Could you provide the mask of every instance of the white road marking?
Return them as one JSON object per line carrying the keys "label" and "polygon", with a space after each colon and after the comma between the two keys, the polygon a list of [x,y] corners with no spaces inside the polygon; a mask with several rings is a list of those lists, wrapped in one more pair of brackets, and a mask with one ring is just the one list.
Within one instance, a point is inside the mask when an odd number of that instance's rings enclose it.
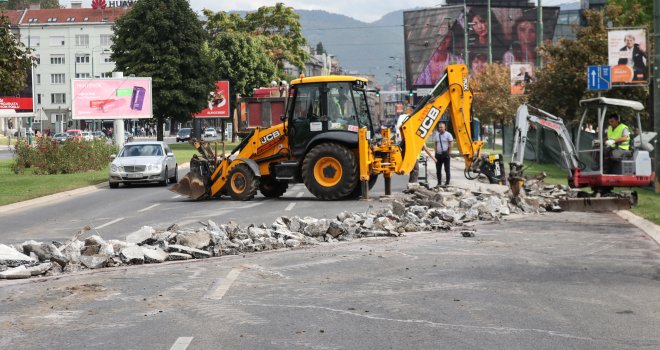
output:
{"label": "white road marking", "polygon": [[189,346],[193,339],[193,337],[179,337],[175,342],[170,349],[171,350],[186,350],[188,346]]}
{"label": "white road marking", "polygon": [[176,195],[172,197],[172,199],[176,199],[182,197],[182,195]]}
{"label": "white road marking", "polygon": [[121,217],[111,221],[99,226],[95,227],[95,229],[100,229],[113,224],[118,222],[124,219],[125,218]]}
{"label": "white road marking", "polygon": [[226,293],[242,271],[244,267],[238,267],[232,269],[225,278],[221,278],[216,281],[211,287],[207,293],[202,297],[205,299],[209,299],[220,300]]}
{"label": "white road marking", "polygon": [[140,210],[137,211],[139,212],[143,212],[151,209],[160,205],[159,203],[155,204],[154,204],[148,207],[144,208]]}
{"label": "white road marking", "polygon": [[295,196],[298,198],[302,197],[304,194],[304,192],[300,192]]}
{"label": "white road marking", "polygon": [[290,203],[285,209],[285,211],[290,211],[292,210],[296,203]]}

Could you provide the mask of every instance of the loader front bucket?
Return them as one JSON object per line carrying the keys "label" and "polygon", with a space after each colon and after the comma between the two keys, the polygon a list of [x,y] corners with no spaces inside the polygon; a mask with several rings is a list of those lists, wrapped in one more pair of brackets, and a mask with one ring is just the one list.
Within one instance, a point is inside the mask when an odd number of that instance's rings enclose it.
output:
{"label": "loader front bucket", "polygon": [[189,197],[194,200],[202,199],[207,197],[207,178],[209,177],[203,174],[208,174],[208,165],[206,160],[197,158],[195,155],[190,162],[190,172],[178,181],[170,190],[173,192]]}
{"label": "loader front bucket", "polygon": [[204,183],[204,179],[191,172],[180,179],[177,184],[170,188],[171,191],[182,195],[187,196],[194,200],[201,199],[205,197],[207,191]]}
{"label": "loader front bucket", "polygon": [[586,198],[575,198],[563,199],[559,201],[559,206],[565,211],[588,212],[605,212],[630,209],[632,205],[630,198],[604,197],[590,197]]}

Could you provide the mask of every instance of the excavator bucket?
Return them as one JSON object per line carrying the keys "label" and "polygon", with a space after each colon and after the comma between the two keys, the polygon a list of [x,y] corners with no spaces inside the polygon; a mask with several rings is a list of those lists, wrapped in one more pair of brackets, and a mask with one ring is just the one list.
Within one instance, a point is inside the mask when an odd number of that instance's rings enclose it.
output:
{"label": "excavator bucket", "polygon": [[189,197],[194,200],[202,199],[206,194],[206,190],[203,179],[197,176],[191,172],[189,173],[179,180],[179,182],[173,186],[170,190],[173,192]]}
{"label": "excavator bucket", "polygon": [[207,193],[206,183],[206,179],[202,174],[200,164],[204,161],[194,158],[190,161],[190,167],[191,171],[178,181],[170,190],[173,192],[189,197],[194,200],[202,199],[206,197]]}
{"label": "excavator bucket", "polygon": [[603,197],[589,197],[587,198],[574,198],[564,199],[559,201],[559,206],[565,211],[588,212],[605,212],[630,209],[632,205],[631,198]]}

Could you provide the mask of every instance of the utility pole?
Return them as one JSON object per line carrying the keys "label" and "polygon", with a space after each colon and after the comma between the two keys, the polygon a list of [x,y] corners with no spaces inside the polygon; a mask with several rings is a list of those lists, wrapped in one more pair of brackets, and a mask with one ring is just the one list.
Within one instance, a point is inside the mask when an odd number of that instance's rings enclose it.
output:
{"label": "utility pole", "polygon": [[[660,51],[658,48],[658,44],[660,44],[660,1],[654,1],[653,10],[653,35],[655,40],[652,79],[654,112],[654,128],[658,138],[660,138]],[[656,141],[655,154],[655,172],[656,176],[655,183],[655,192],[660,194],[660,142]]]}
{"label": "utility pole", "polygon": [[492,37],[491,35],[492,31],[491,10],[491,0],[487,0],[487,11],[488,31],[488,63],[492,65]]}
{"label": "utility pole", "polygon": [[[536,34],[537,42],[537,49],[543,45],[543,17],[542,0],[538,0],[537,9],[537,30],[536,28],[537,36]],[[536,63],[538,68],[542,67],[543,63],[541,55],[537,54],[537,61]]]}
{"label": "utility pole", "polygon": [[467,9],[466,0],[464,0],[464,61],[465,65],[469,67],[470,65],[469,60],[468,41],[469,43],[468,36],[468,28],[469,26]]}

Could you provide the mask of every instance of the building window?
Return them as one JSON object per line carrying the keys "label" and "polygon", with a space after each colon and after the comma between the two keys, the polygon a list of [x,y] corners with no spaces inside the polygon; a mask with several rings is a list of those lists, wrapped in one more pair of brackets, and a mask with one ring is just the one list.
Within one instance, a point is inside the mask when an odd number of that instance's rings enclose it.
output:
{"label": "building window", "polygon": [[37,94],[37,104],[41,104],[42,102],[42,94]]}
{"label": "building window", "polygon": [[36,47],[40,46],[40,37],[38,36],[32,36],[28,37],[28,46],[31,47]]}
{"label": "building window", "polygon": [[51,103],[54,104],[62,104],[66,103],[66,94],[64,93],[52,93],[51,96]]}
{"label": "building window", "polygon": [[50,63],[53,64],[65,64],[65,59],[64,55],[51,55],[50,58]]}
{"label": "building window", "polygon": [[90,63],[90,55],[86,54],[87,55],[77,55],[76,58],[76,63]]}
{"label": "building window", "polygon": [[101,74],[101,77],[104,78],[111,78],[112,76],[112,72],[105,72]]}
{"label": "building window", "polygon": [[38,85],[42,84],[41,83],[41,78],[40,74],[36,74],[35,78],[37,86]]}
{"label": "building window", "polygon": [[112,35],[103,34],[101,35],[100,36],[100,42],[101,46],[111,46],[112,44]]}
{"label": "building window", "polygon": [[28,23],[37,23],[38,21],[38,19],[36,18],[30,18],[29,20],[28,18]]}
{"label": "building window", "polygon": [[89,73],[76,73],[76,78],[91,78],[91,74]]}
{"label": "building window", "polygon": [[48,39],[50,39],[50,46],[65,46],[65,37],[63,36],[52,36]]}
{"label": "building window", "polygon": [[75,17],[68,17],[67,20],[67,22],[73,22],[75,21]]}
{"label": "building window", "polygon": [[65,83],[65,74],[61,73],[59,74],[51,74],[51,84],[56,84],[56,85]]}
{"label": "building window", "polygon": [[88,47],[89,45],[89,35],[85,34],[83,35],[76,35],[75,38],[76,42],[76,46],[81,47]]}
{"label": "building window", "polygon": [[110,56],[103,56],[103,62],[106,63],[113,63],[113,61],[112,61]]}

